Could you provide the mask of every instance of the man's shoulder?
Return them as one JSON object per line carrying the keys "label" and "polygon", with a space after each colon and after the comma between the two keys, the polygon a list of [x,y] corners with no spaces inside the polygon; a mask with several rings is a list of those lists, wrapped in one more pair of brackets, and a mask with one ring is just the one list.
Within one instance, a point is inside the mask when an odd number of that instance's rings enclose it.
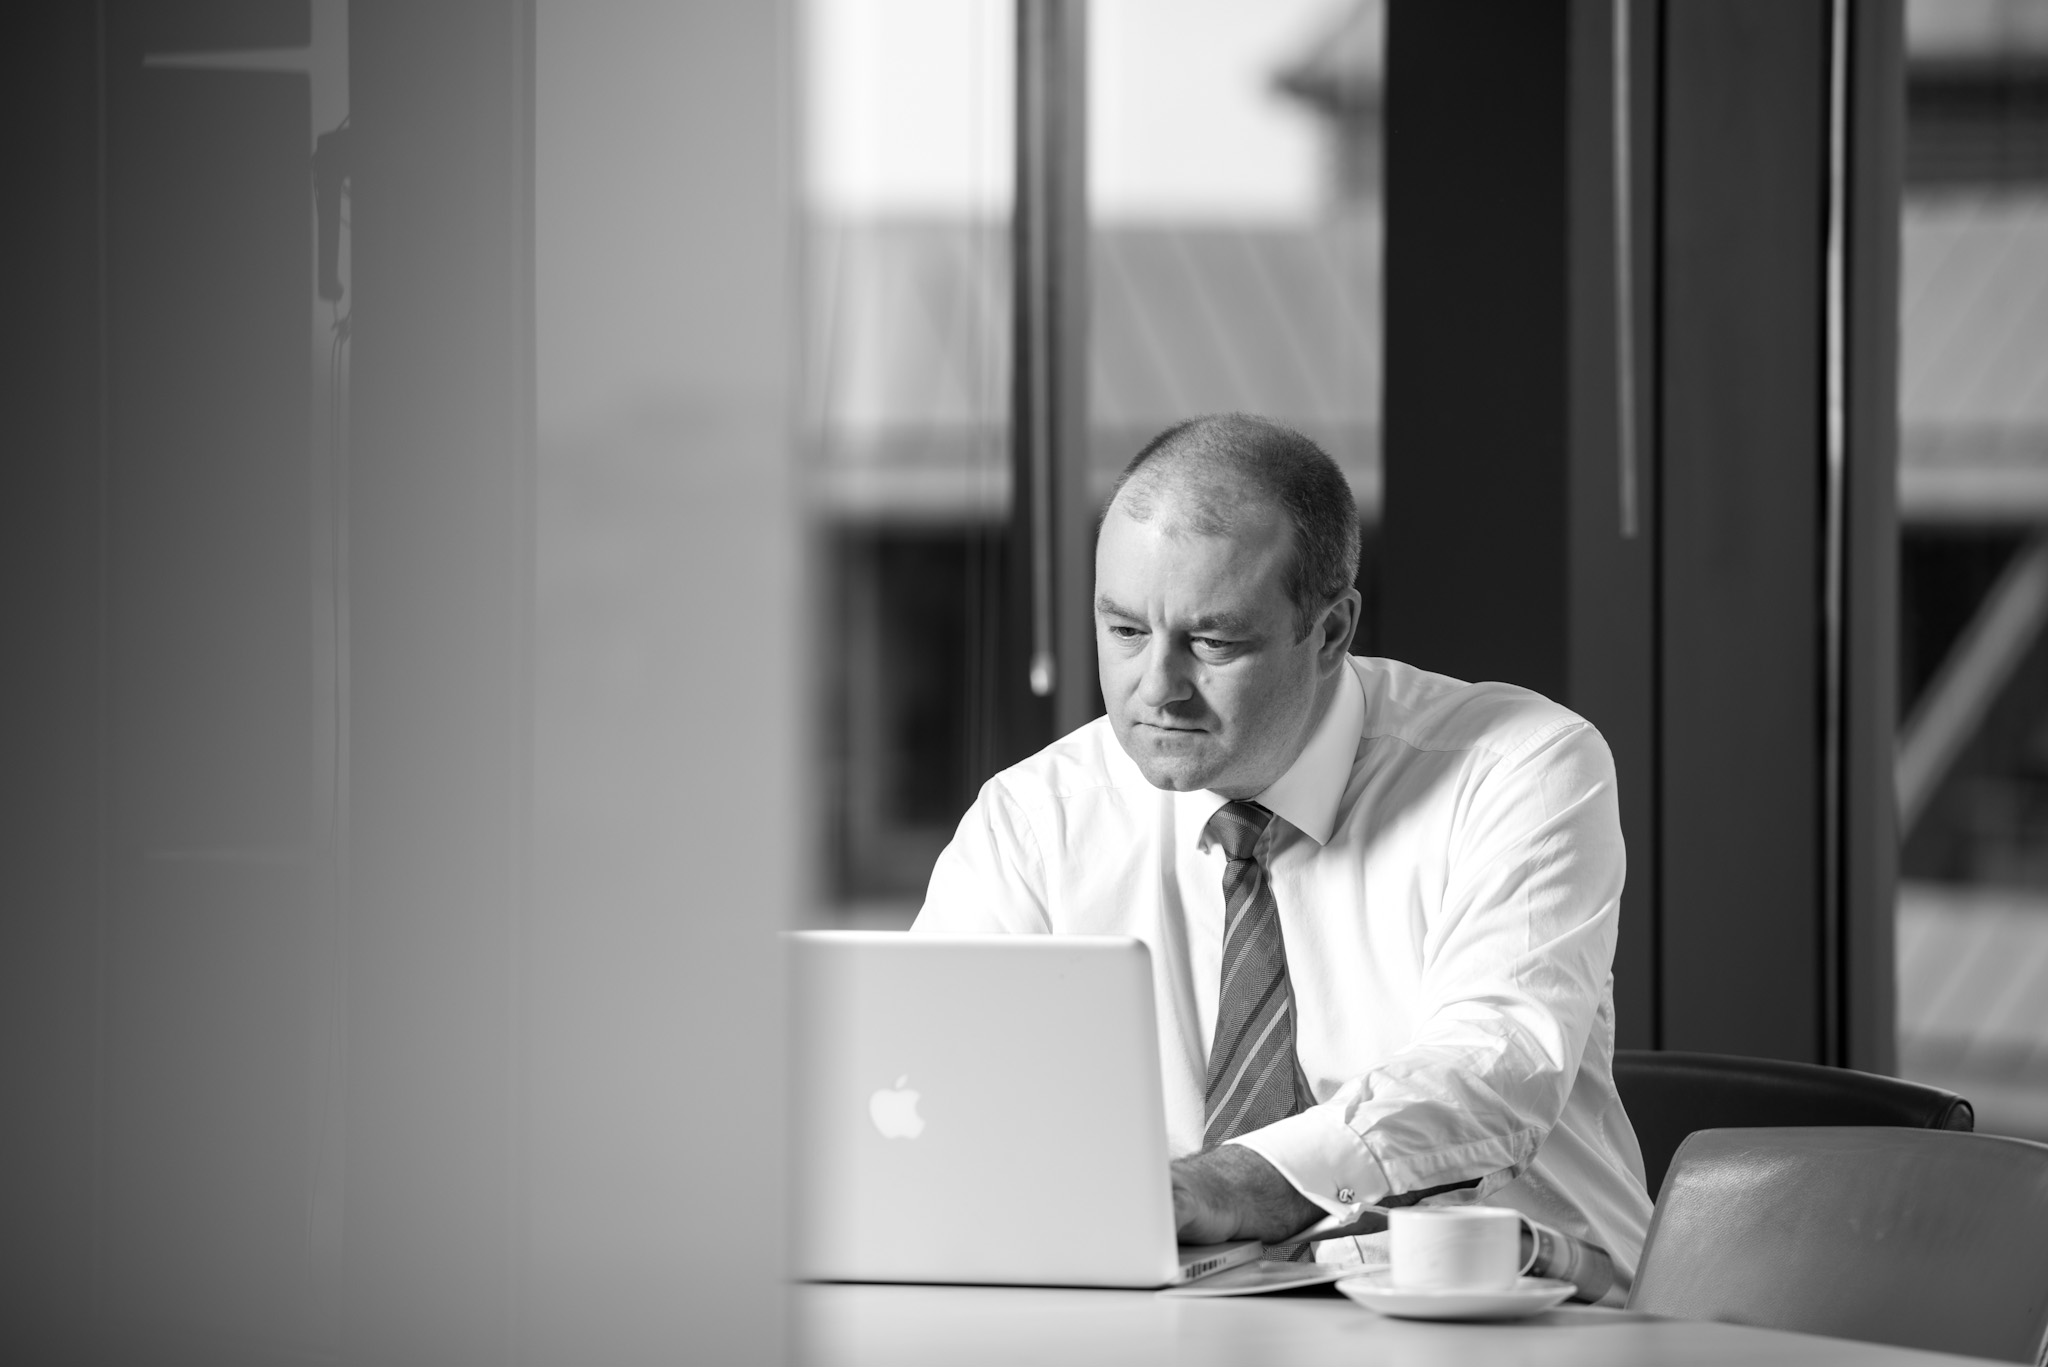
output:
{"label": "man's shoulder", "polygon": [[1422,751],[1478,751],[1505,758],[1540,747],[1546,740],[1570,733],[1598,737],[1590,723],[1566,707],[1530,689],[1502,682],[1469,682],[1389,659],[1353,656],[1352,663],[1363,685],[1366,707],[1364,739],[1390,738]]}
{"label": "man's shoulder", "polygon": [[1100,716],[1051,743],[1028,758],[995,774],[988,786],[1010,800],[1027,806],[1052,804],[1144,783],[1143,777],[1122,750],[1107,716]]}

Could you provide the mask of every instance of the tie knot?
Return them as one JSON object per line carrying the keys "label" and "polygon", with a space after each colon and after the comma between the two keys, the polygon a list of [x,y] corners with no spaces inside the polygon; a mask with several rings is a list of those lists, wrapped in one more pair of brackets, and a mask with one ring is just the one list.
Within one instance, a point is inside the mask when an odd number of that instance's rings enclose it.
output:
{"label": "tie knot", "polygon": [[1245,801],[1232,801],[1217,811],[1208,824],[1206,833],[1224,849],[1229,860],[1250,859],[1259,839],[1273,819],[1274,813],[1256,803]]}

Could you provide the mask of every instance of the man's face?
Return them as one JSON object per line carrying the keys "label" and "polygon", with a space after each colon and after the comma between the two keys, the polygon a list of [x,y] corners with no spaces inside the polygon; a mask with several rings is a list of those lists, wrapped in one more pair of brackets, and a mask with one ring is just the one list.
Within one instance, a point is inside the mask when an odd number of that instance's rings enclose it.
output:
{"label": "man's face", "polygon": [[1278,509],[1245,510],[1230,535],[1212,536],[1189,530],[1168,497],[1142,522],[1127,516],[1119,499],[1104,521],[1096,556],[1096,618],[1100,684],[1119,743],[1153,785],[1175,791],[1209,789],[1233,798],[1252,797],[1275,781],[1299,755],[1316,720],[1320,680],[1332,676],[1349,640],[1326,649],[1326,621],[1297,644],[1294,608],[1282,586],[1292,548],[1292,530]]}

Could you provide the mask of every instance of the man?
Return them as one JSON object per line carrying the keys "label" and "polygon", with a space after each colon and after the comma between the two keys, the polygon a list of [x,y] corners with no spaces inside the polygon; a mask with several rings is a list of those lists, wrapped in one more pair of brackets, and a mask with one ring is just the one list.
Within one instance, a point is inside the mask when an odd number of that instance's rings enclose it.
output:
{"label": "man", "polygon": [[[936,866],[916,930],[1135,935],[1151,949],[1161,1036],[1176,1215],[1184,1243],[1255,1237],[1275,1245],[1371,1223],[1370,1207],[1431,1199],[1505,1204],[1608,1253],[1625,1288],[1651,1213],[1635,1137],[1614,1090],[1611,967],[1624,865],[1610,753],[1590,724],[1536,694],[1502,684],[1469,684],[1348,652],[1359,621],[1357,513],[1341,471],[1305,436],[1237,414],[1189,420],[1156,437],[1125,469],[1103,519],[1096,556],[1097,653],[1106,714],[988,782]],[[1329,1261],[1372,1256],[1351,1238],[1310,1245]]]}

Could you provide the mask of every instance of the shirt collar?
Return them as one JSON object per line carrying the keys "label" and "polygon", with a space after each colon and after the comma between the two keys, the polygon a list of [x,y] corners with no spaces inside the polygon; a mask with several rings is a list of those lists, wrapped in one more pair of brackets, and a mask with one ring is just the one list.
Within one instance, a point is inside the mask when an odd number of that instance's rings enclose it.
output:
{"label": "shirt collar", "polygon": [[[1350,778],[1365,719],[1363,684],[1347,659],[1334,694],[1300,755],[1281,777],[1253,799],[1321,845],[1327,843],[1335,827],[1339,806]],[[1218,794],[1206,790],[1174,794],[1178,829],[1199,842],[1210,818],[1229,800]]]}

